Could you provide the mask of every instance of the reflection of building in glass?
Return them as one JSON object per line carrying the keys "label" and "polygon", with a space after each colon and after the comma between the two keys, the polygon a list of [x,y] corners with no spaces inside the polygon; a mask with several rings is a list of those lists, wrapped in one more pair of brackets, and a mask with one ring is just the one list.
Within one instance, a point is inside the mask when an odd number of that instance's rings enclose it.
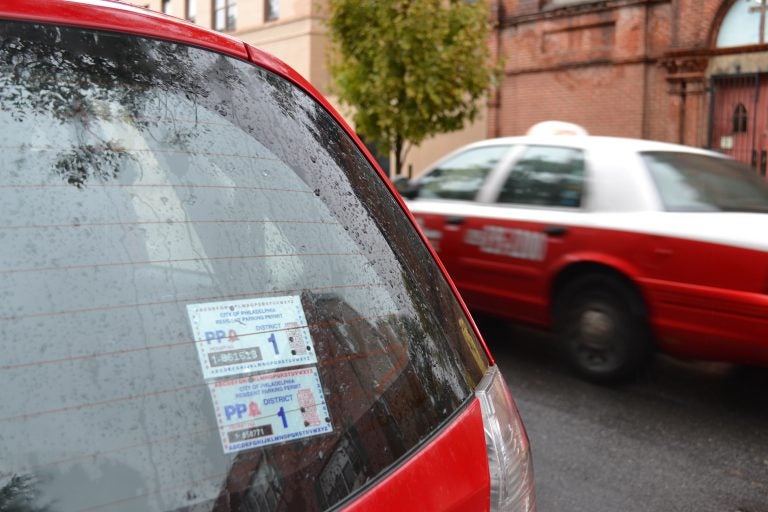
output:
{"label": "reflection of building in glass", "polygon": [[430,359],[419,356],[417,345],[428,348],[427,335],[412,323],[398,316],[375,321],[364,317],[336,296],[303,293],[302,301],[320,362],[318,367],[333,425],[333,434],[307,438],[297,441],[239,453],[236,457],[219,501],[228,503],[232,510],[322,510],[334,505],[375,477],[433,431],[459,403],[440,372],[452,373],[452,369],[436,367]]}
{"label": "reflection of building in glass", "polygon": [[281,499],[282,489],[279,474],[265,456],[252,477],[245,495],[244,501],[246,505],[245,509],[254,512],[268,512],[276,509]]}
{"label": "reflection of building in glass", "polygon": [[354,429],[344,434],[337,444],[327,463],[320,473],[316,487],[319,502],[323,508],[327,508],[338,502],[347,496],[353,491],[361,487],[365,480],[364,463],[365,449],[359,444],[359,437]]}

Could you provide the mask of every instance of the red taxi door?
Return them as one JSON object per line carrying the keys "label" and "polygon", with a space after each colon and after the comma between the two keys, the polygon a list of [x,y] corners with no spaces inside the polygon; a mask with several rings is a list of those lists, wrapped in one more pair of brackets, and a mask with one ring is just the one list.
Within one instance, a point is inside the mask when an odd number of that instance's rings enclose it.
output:
{"label": "red taxi door", "polygon": [[426,173],[419,180],[418,200],[408,202],[411,211],[451,276],[456,282],[462,269],[459,260],[464,229],[468,213],[480,192],[485,186],[490,175],[501,165],[512,146],[502,143],[470,147],[450,155]]}
{"label": "red taxi door", "polygon": [[465,212],[460,235],[455,238],[457,246],[451,251],[455,258],[452,275],[470,307],[530,324],[545,325],[549,322],[549,271],[568,248],[568,241],[573,229],[574,220],[581,210],[585,167],[582,149],[570,147],[531,145],[517,151],[507,170],[494,177],[489,189],[483,191],[484,197]]}

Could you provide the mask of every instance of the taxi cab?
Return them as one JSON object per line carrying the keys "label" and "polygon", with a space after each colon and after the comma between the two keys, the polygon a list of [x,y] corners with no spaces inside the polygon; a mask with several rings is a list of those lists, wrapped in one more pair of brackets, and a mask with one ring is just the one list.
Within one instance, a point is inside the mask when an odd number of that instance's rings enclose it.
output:
{"label": "taxi cab", "polygon": [[534,512],[536,505],[530,450],[524,427],[502,376],[460,298],[402,201],[352,130],[304,79],[282,62],[237,39],[124,3],[93,0],[17,0],[0,3],[0,295],[0,510],[136,512],[390,511],[395,510]]}
{"label": "taxi cab", "polygon": [[397,183],[400,191],[471,309],[553,331],[573,367],[588,379],[606,383],[635,375],[657,350],[681,357],[768,366],[768,189],[752,170],[718,153],[654,141],[590,136],[582,127],[551,121],[533,127],[527,135],[487,140],[465,146],[437,162],[414,181]]}

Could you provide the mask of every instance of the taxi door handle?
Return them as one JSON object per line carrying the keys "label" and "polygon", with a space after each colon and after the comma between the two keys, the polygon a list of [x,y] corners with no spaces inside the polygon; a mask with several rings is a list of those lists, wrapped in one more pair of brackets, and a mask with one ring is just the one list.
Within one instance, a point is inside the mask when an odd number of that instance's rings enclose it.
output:
{"label": "taxi door handle", "polygon": [[450,216],[445,218],[445,223],[451,225],[458,225],[463,224],[466,220],[466,218],[459,216]]}
{"label": "taxi door handle", "polygon": [[561,237],[567,234],[568,230],[566,227],[562,226],[550,225],[552,226],[547,226],[543,229],[544,233],[551,237]]}

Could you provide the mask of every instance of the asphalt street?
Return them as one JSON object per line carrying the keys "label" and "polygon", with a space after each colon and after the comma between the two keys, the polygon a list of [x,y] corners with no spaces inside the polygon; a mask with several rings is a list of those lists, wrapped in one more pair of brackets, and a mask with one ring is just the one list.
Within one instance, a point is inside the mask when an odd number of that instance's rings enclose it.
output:
{"label": "asphalt street", "polygon": [[557,345],[545,335],[515,326],[503,326],[478,319],[496,361],[507,381],[526,425],[533,452],[539,512],[642,512],[652,511],[741,512],[768,512],[768,370],[744,368],[720,363],[685,362],[659,356],[650,370],[634,382],[617,387],[594,386],[575,377],[559,356]]}

